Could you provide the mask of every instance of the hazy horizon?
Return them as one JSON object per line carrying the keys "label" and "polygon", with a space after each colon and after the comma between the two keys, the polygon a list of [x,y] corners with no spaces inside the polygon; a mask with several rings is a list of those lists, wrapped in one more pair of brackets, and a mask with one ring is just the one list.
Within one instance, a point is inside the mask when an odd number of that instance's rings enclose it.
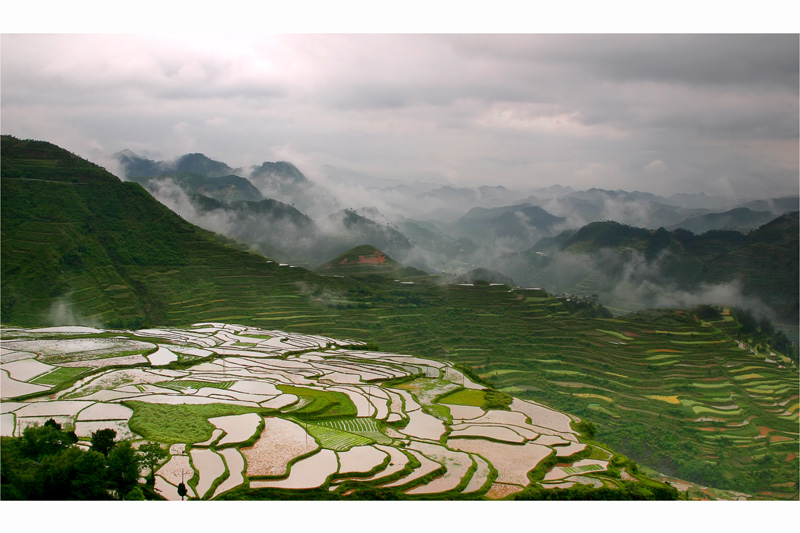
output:
{"label": "hazy horizon", "polygon": [[435,182],[460,187],[496,185],[523,190],[560,184],[578,190],[591,188],[637,190],[662,195],[700,192],[734,198],[761,198],[798,194],[798,35],[557,35],[529,34],[321,35],[102,35],[2,34],[2,133],[52,142],[106,167],[113,153],[126,149],[158,161],[198,152],[236,168],[279,160],[292,162],[311,179],[327,179],[333,167],[382,180]]}

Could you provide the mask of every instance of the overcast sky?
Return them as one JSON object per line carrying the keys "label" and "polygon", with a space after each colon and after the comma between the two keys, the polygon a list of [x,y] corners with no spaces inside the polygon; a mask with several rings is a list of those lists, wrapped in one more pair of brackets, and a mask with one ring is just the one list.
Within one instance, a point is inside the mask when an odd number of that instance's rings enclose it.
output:
{"label": "overcast sky", "polygon": [[247,33],[224,35],[2,35],[2,134],[50,141],[101,164],[104,157],[126,148],[159,160],[197,151],[235,167],[277,160],[290,160],[312,178],[325,172],[325,165],[347,168],[376,177],[439,181],[457,185],[499,184],[512,188],[566,185],[579,189],[594,187],[663,193],[688,192],[759,197],[798,193],[798,35],[352,35],[258,35]]}

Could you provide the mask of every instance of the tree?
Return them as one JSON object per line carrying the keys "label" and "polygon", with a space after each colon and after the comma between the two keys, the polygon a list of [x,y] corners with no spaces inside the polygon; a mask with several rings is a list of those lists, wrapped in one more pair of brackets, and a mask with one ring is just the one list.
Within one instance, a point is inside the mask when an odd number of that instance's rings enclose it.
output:
{"label": "tree", "polygon": [[74,430],[66,431],[67,430],[62,430],[62,434],[63,434],[65,439],[68,444],[76,444],[79,440],[79,439]]}
{"label": "tree", "polygon": [[56,454],[43,456],[34,476],[34,485],[31,492],[34,499],[55,500],[66,500],[71,498],[71,485],[75,470],[74,466],[78,455],[83,452],[77,448],[67,448]]}
{"label": "tree", "polygon": [[102,429],[92,433],[91,438],[92,450],[97,451],[107,457],[112,448],[115,446],[116,431],[112,429]]}
{"label": "tree", "polygon": [[136,485],[130,492],[128,492],[124,498],[124,500],[129,501],[142,501],[146,500],[144,493],[140,486]]}
{"label": "tree", "polygon": [[151,484],[154,483],[154,476],[159,463],[163,460],[169,457],[169,452],[157,443],[153,442],[147,442],[139,447],[138,451],[141,456],[141,463],[149,469],[148,479]]}
{"label": "tree", "polygon": [[587,420],[583,420],[574,426],[580,433],[584,435],[589,439],[593,439],[596,434],[597,429],[595,425],[591,422]]}
{"label": "tree", "polygon": [[47,455],[53,455],[66,448],[71,445],[71,439],[66,436],[61,430],[56,428],[57,424],[53,424],[41,426],[35,425],[27,426],[23,432],[23,453],[28,457],[34,459]]}
{"label": "tree", "polygon": [[74,476],[72,480],[72,498],[80,500],[105,500],[109,498],[108,489],[108,479],[106,459],[102,454],[96,451],[90,450],[81,454],[76,460],[74,464]]}
{"label": "tree", "polygon": [[121,441],[114,446],[109,453],[107,458],[109,487],[116,491],[117,497],[120,498],[131,490],[138,482],[140,474],[140,459],[136,452],[129,441]]}
{"label": "tree", "polygon": [[181,498],[182,501],[187,494],[187,490],[185,485],[182,481],[177,487],[177,490],[178,494]]}

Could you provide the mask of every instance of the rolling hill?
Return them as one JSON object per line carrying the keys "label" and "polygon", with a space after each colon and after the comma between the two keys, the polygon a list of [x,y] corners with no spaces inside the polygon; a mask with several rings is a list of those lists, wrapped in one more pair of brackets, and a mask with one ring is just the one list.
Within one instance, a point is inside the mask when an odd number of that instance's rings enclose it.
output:
{"label": "rolling hill", "polygon": [[363,245],[352,249],[319,266],[316,271],[322,274],[353,277],[370,276],[379,276],[393,279],[397,278],[401,279],[427,277],[428,273],[398,263],[381,251],[370,245]]}

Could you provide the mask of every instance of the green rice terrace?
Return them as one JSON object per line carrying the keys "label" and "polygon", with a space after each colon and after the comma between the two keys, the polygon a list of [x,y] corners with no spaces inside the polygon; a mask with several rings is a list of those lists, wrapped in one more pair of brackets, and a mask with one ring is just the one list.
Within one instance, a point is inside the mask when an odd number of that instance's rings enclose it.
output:
{"label": "green rice terrace", "polygon": [[[591,426],[570,415],[484,388],[450,365],[413,356],[370,351],[352,341],[208,322],[185,329],[152,329],[133,331],[106,331],[83,327],[2,330],[2,411],[0,422],[5,448],[14,437],[33,438],[30,429],[50,425],[73,431],[78,449],[96,450],[99,431],[111,430],[143,452],[159,445],[164,452],[146,473],[152,481],[152,493],[166,499],[229,499],[322,498],[468,499],[535,498],[543,492],[580,486],[605,488],[612,497],[676,499],[679,491],[642,475],[635,463],[590,440]],[[17,465],[7,458],[3,464],[5,494],[28,490]],[[62,369],[80,369],[80,373],[61,373]],[[127,354],[134,344],[139,354]],[[498,408],[487,407],[486,402],[497,402]],[[111,346],[116,351],[99,355]]]}
{"label": "green rice terrace", "polygon": [[[31,415],[55,395],[60,402],[115,402],[118,435],[195,448],[212,437],[217,416],[274,417],[297,426],[323,449],[339,455],[351,443],[376,447],[375,464],[354,478],[367,478],[403,459],[386,448],[415,436],[400,432],[401,426],[415,428],[408,399],[421,405],[419,411],[441,422],[446,430],[431,442],[453,433],[471,444],[475,425],[453,413],[514,411],[514,402],[532,401],[580,418],[587,425],[581,434],[603,444],[687,489],[690,498],[725,498],[731,490],[753,499],[798,499],[799,423],[797,346],[776,343],[770,328],[734,311],[650,310],[610,319],[595,303],[554,297],[545,290],[488,283],[447,284],[438,276],[408,271],[401,277],[375,275],[369,260],[350,272],[323,275],[243,250],[242,246],[191,225],[152,198],[139,184],[125,182],[53,145],[2,136],[1,283],[3,432],[13,431],[20,419],[66,416],[79,427],[78,413]],[[278,350],[308,350],[308,354],[271,356],[263,372],[274,374],[283,361],[303,356],[309,368],[291,378],[275,379],[269,389],[277,405],[235,399],[250,390],[237,390],[237,372],[260,373],[246,358],[262,364],[264,342]],[[228,407],[148,403],[143,397],[178,398],[197,395],[226,400]],[[345,353],[347,349],[406,354],[401,363],[388,358],[372,377],[364,366],[368,358]],[[409,443],[402,452],[409,466],[398,479],[436,459]],[[363,414],[382,391],[399,402],[385,419]],[[471,450],[451,448],[466,472],[490,472]],[[66,324],[94,327],[76,334],[21,329]],[[226,461],[240,461],[230,447],[209,442],[206,448]],[[316,380],[325,364],[340,368],[328,387]],[[188,328],[196,323],[241,324],[247,336],[224,327]],[[230,488],[221,472],[213,481],[241,497],[245,482]],[[470,493],[497,496],[493,484],[478,488],[466,481]],[[305,336],[330,339],[331,345],[297,344]],[[378,426],[350,426],[361,418],[376,418]],[[386,382],[420,372],[425,376],[386,386]],[[436,379],[450,380],[465,391],[439,387]],[[485,383],[488,392],[473,391],[467,383]],[[254,482],[277,481],[270,475],[256,474]],[[516,477],[517,496],[530,493]],[[501,443],[517,437],[498,429]],[[385,257],[373,248],[363,257]],[[258,494],[271,494],[277,488],[265,486]],[[277,404],[292,397],[297,399],[291,406]],[[332,339],[355,339],[344,346]],[[510,429],[528,440],[531,433]]]}

